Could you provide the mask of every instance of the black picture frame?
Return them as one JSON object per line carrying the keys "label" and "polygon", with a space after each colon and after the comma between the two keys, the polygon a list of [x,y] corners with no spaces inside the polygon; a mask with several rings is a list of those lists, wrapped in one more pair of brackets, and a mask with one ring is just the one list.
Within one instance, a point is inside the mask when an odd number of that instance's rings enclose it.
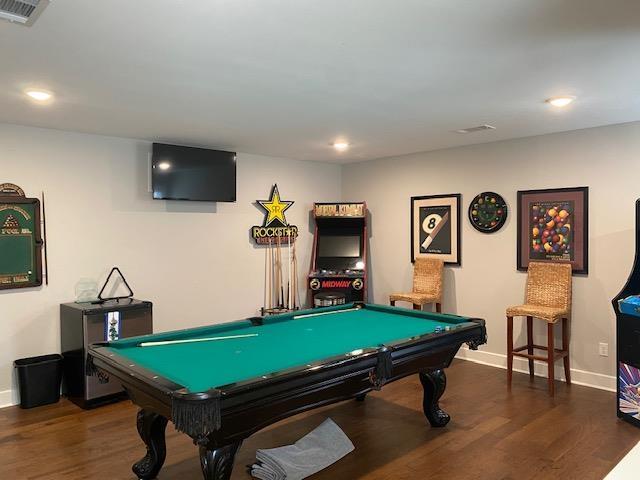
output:
{"label": "black picture frame", "polygon": [[[571,263],[573,274],[588,275],[589,251],[588,245],[589,235],[589,186],[571,187],[527,190],[517,191],[517,254],[516,263],[518,271],[527,271],[529,262],[534,261],[550,262],[565,261]],[[572,252],[573,257],[563,258],[555,252],[549,252],[548,258],[532,258],[530,233],[531,225],[529,219],[525,224],[524,217],[530,218],[530,206],[535,202],[543,203],[573,204],[574,211],[569,214],[573,215],[570,226]]]}
{"label": "black picture frame", "polygon": [[[29,217],[29,224],[32,225],[32,230],[27,234],[21,234],[20,237],[29,237],[29,251],[31,258],[31,270],[20,274],[13,272],[0,271],[0,290],[38,287],[43,285],[43,260],[42,256],[44,243],[41,232],[41,201],[37,198],[29,198],[18,195],[3,195],[0,192],[0,210],[5,211],[18,210],[23,217],[21,220]],[[11,235],[6,235],[7,239]],[[2,249],[1,253],[6,253]]]}
{"label": "black picture frame", "polygon": [[[414,263],[417,257],[441,258],[446,265],[457,266],[461,266],[461,206],[462,196],[459,192],[454,194],[445,194],[418,196],[411,196],[411,203],[410,220],[411,228],[410,236],[411,250],[411,262]],[[448,208],[451,215],[456,218],[450,218],[450,242],[448,242],[449,252],[440,254],[438,253],[420,252],[420,233],[422,228],[420,224],[420,208]]]}

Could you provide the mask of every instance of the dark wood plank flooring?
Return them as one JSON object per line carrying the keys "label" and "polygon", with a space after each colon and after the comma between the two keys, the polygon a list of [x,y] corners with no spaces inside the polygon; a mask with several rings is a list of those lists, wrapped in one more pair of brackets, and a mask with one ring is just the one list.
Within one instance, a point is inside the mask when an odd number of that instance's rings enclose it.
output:
{"label": "dark wood plank flooring", "polygon": [[[330,416],[341,426],[356,446],[355,452],[313,478],[317,480],[354,479],[380,480],[435,479],[602,479],[640,439],[640,430],[615,418],[615,394],[588,388],[556,382],[556,398],[548,398],[546,379],[515,374],[512,394],[506,391],[506,371],[457,360],[448,370],[448,386],[441,404],[453,419],[445,429],[430,429],[421,411],[422,389],[416,376],[386,386],[383,391],[370,394],[364,403],[349,401],[302,414],[273,425],[246,440],[236,459],[233,480],[250,479],[244,467],[252,461],[256,449],[292,443]],[[15,406],[0,410],[0,479],[76,480],[85,479],[132,479],[131,464],[143,455],[144,448],[135,429],[136,407],[127,401],[88,411],[84,411],[63,399],[59,404],[24,411]],[[197,450],[186,436],[175,432],[170,424],[167,430],[167,459],[159,479],[201,479]]]}

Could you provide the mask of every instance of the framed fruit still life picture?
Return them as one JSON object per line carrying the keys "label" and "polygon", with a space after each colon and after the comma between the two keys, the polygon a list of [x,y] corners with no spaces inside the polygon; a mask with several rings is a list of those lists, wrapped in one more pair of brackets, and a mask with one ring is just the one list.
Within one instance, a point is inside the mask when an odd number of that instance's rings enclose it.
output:
{"label": "framed fruit still life picture", "polygon": [[517,221],[518,225],[517,270],[526,271],[530,261],[555,262],[567,262],[571,264],[573,273],[588,274],[588,187],[575,187],[552,189],[517,191]]}

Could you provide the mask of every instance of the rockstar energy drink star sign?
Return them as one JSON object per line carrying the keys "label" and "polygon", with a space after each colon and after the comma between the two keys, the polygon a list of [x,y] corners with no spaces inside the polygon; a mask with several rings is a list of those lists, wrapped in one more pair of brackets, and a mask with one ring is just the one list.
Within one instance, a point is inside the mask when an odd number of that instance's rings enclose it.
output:
{"label": "rockstar energy drink star sign", "polygon": [[269,200],[257,200],[257,204],[265,211],[265,218],[262,226],[253,226],[251,229],[251,235],[258,244],[270,244],[280,243],[284,244],[295,241],[295,239],[298,235],[298,227],[287,223],[285,212],[293,205],[293,201],[282,200],[276,183],[272,188]]}

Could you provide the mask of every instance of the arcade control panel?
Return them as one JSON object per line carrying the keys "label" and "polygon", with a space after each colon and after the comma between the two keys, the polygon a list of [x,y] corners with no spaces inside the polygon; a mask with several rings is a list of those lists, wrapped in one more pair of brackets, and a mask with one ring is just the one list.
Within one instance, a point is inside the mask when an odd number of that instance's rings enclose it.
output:
{"label": "arcade control panel", "polygon": [[360,270],[323,270],[311,271],[309,275],[309,287],[312,292],[329,291],[341,293],[345,295],[345,303],[361,300],[362,296],[362,291],[364,287],[364,271]]}

